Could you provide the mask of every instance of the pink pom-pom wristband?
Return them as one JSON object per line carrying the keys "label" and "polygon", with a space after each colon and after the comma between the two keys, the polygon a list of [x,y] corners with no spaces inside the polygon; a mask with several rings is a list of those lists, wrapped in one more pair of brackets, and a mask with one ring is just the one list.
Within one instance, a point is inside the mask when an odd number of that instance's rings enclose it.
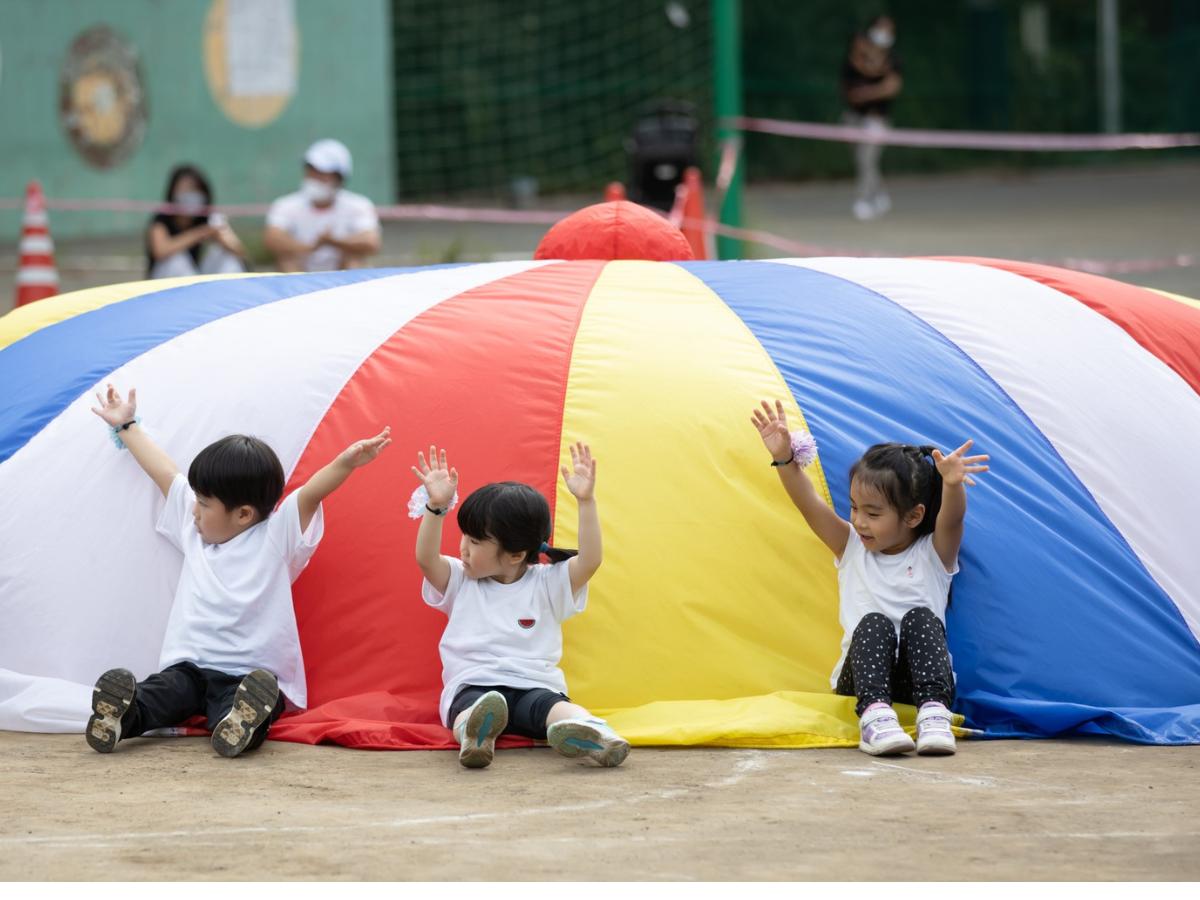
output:
{"label": "pink pom-pom wristband", "polygon": [[817,445],[812,435],[806,431],[791,431],[790,436],[790,443],[794,461],[800,468],[805,468],[815,461],[817,456]]}
{"label": "pink pom-pom wristband", "polygon": [[805,468],[815,460],[817,455],[817,448],[815,440],[810,433],[803,431],[793,431],[789,433],[790,441],[791,456],[786,461],[775,461],[771,463],[772,467],[781,467],[795,463],[801,468]]}

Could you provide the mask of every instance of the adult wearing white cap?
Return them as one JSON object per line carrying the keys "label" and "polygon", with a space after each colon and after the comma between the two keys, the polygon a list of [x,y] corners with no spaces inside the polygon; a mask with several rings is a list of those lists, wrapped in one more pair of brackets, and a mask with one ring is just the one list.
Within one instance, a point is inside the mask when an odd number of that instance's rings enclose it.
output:
{"label": "adult wearing white cap", "polygon": [[265,245],[275,258],[278,269],[285,272],[334,270],[360,267],[380,249],[380,225],[374,205],[369,198],[344,189],[344,185],[352,170],[352,157],[345,145],[334,139],[322,139],[310,145],[303,158],[304,177],[299,191],[276,199],[269,209],[266,220]]}

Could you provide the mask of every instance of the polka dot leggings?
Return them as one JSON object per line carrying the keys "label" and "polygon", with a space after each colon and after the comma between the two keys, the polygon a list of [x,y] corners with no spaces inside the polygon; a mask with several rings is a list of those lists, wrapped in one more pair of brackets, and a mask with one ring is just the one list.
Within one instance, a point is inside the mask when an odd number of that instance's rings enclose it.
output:
{"label": "polka dot leggings", "polygon": [[892,622],[879,612],[865,615],[856,628],[835,690],[836,694],[857,696],[856,714],[861,716],[866,707],[875,702],[900,702],[918,705],[934,699],[950,707],[954,698],[954,678],[943,624],[929,608],[916,608],[905,614],[901,621],[899,642]]}

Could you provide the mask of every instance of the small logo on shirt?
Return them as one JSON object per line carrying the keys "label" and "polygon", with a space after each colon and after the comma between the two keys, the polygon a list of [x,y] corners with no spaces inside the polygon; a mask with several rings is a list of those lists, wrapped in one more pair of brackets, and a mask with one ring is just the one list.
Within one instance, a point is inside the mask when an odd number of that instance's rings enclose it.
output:
{"label": "small logo on shirt", "polygon": [[536,624],[536,619],[532,618],[522,618],[517,620],[520,627],[524,629],[530,629]]}
{"label": "small logo on shirt", "polygon": [[912,566],[908,566],[906,570],[906,574],[909,578],[913,577],[913,570]]}

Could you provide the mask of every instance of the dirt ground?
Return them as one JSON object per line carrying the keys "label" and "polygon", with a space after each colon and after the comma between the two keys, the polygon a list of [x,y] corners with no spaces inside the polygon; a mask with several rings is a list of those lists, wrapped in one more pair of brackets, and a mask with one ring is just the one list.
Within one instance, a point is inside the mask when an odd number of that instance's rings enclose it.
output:
{"label": "dirt ground", "polygon": [[233,761],[217,757],[204,738],[136,739],[107,757],[90,751],[80,736],[1,733],[0,880],[384,879],[389,880],[827,880],[857,879],[1002,880],[1200,880],[1200,748],[1142,747],[1101,740],[961,742],[957,757],[873,759],[855,750],[748,750],[636,748],[621,769],[604,770],[555,756],[548,748],[502,751],[487,771],[462,770],[449,752],[372,752],[268,742],[260,752]]}

